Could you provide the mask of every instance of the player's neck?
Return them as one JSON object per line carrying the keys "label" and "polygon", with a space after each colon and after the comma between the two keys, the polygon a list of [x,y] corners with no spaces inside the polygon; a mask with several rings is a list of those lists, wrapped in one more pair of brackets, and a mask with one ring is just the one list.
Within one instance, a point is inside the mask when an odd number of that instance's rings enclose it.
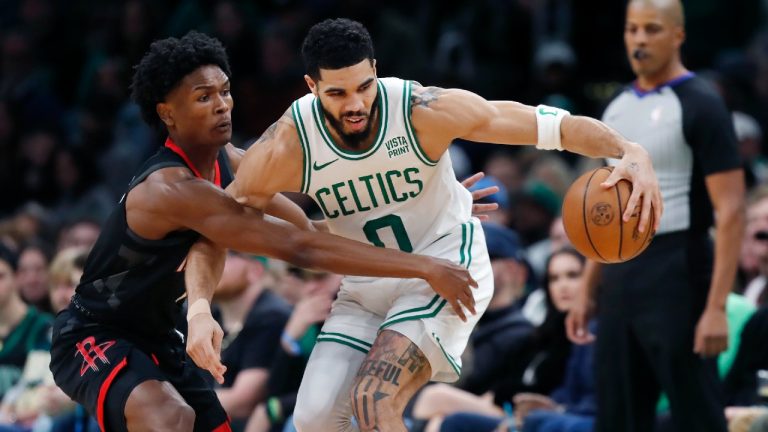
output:
{"label": "player's neck", "polygon": [[678,61],[672,61],[668,66],[653,74],[643,75],[638,75],[636,83],[641,90],[647,91],[652,90],[662,85],[690,72]]}
{"label": "player's neck", "polygon": [[15,326],[23,319],[27,312],[28,306],[17,295],[13,295],[2,305],[0,305],[0,338],[6,337]]}
{"label": "player's neck", "polygon": [[175,138],[173,134],[169,134],[169,139],[166,143],[167,147],[170,140],[170,145],[175,147],[174,151],[180,151],[183,155],[199,174],[202,178],[213,181],[215,174],[215,163],[217,159],[220,148],[213,146],[209,146],[191,145]]}

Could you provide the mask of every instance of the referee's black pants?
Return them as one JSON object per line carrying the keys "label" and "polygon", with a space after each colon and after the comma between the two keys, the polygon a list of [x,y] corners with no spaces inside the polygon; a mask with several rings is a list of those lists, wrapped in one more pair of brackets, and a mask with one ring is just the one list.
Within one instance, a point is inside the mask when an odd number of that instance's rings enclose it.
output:
{"label": "referee's black pants", "polygon": [[654,430],[656,407],[661,391],[665,392],[670,402],[672,424],[678,432],[726,432],[721,385],[717,375],[715,359],[703,359],[693,352],[695,327],[706,303],[712,268],[712,245],[704,235],[693,236],[687,231],[658,235],[644,253],[627,263],[603,266],[603,281],[597,303],[599,321],[595,359],[598,401],[597,432],[650,432]]}

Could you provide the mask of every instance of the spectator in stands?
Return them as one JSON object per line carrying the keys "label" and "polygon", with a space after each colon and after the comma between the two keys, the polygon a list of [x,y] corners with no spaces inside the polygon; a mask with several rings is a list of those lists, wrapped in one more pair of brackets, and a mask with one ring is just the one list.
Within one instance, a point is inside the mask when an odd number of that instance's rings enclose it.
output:
{"label": "spectator in stands", "polygon": [[48,313],[52,312],[49,296],[49,279],[48,268],[52,254],[51,250],[49,246],[39,241],[34,241],[24,245],[19,251],[19,258],[17,276],[18,289],[22,299],[27,303],[34,306],[39,310]]}
{"label": "spectator in stands", "polygon": [[[50,360],[50,355],[47,351],[36,351],[34,358],[28,358],[23,369],[27,382],[20,386],[17,383],[18,391],[12,398],[12,403],[7,403],[4,408],[15,417],[13,431],[27,431],[30,424],[33,430],[48,430],[48,428],[72,430],[75,424],[87,427],[90,421],[95,427],[95,422],[88,419],[83,408],[77,409],[76,404],[57,387],[47,366]],[[55,314],[68,305],[83,271],[88,251],[81,248],[69,248],[57,253],[49,268],[51,290],[50,295],[52,309]],[[30,379],[29,370],[35,369],[35,379]]]}
{"label": "spectator in stands", "polygon": [[95,243],[101,231],[100,224],[95,220],[89,217],[78,217],[68,222],[59,230],[57,246],[58,250],[61,250],[72,247],[84,248],[90,250]]}
{"label": "spectator in stands", "polygon": [[60,251],[54,258],[50,266],[50,293],[51,309],[56,314],[68,306],[82,275],[88,253],[88,249],[76,247],[70,247]]}
{"label": "spectator in stands", "polygon": [[[24,303],[19,294],[15,273],[18,261],[16,255],[6,247],[0,245],[0,397],[3,401],[3,405],[7,405],[14,399],[12,395],[6,394],[12,389],[18,389],[17,385],[22,378],[22,371],[30,353],[34,351],[46,351],[50,349],[50,333],[51,317]],[[0,423],[9,422],[7,418],[0,419]],[[0,408],[0,412],[9,413],[5,408]],[[43,370],[46,364],[42,364]]]}
{"label": "spectator in stands", "polygon": [[524,253],[520,240],[513,230],[491,223],[483,223],[483,228],[486,233],[486,242],[494,276],[494,293],[487,309],[470,338],[471,356],[470,366],[464,371],[459,386],[473,394],[481,394],[490,390],[498,379],[499,373],[507,368],[511,358],[517,355],[530,338],[534,328],[521,312],[522,304],[528,289],[531,274],[524,258]]}
{"label": "spectator in stands", "polygon": [[268,392],[269,369],[272,364],[275,353],[280,343],[280,335],[290,315],[290,305],[268,288],[273,282],[265,270],[266,260],[238,253],[230,252],[226,259],[223,274],[215,293],[214,302],[220,307],[225,335],[222,344],[222,362],[226,367],[223,386],[215,390],[227,414],[234,420],[246,419],[258,404],[265,400]]}
{"label": "spectator in stands", "polygon": [[270,373],[268,400],[257,407],[247,424],[246,432],[271,432],[282,431],[285,425],[287,430],[293,431],[290,419],[295,405],[298,390],[306,364],[324,321],[327,317],[340,286],[341,275],[313,271],[289,266],[281,278],[280,292],[294,307],[289,320],[282,332],[280,347],[276,353]]}
{"label": "spectator in stands", "polygon": [[760,432],[768,430],[768,409],[765,405],[768,386],[768,346],[765,342],[768,338],[768,307],[763,307],[754,313],[741,332],[741,343],[735,360],[725,380],[725,392],[727,407],[725,412],[730,432]]}
{"label": "spectator in stands", "polygon": [[509,193],[505,186],[497,179],[491,176],[484,176],[468,190],[472,191],[476,191],[488,188],[497,187],[498,191],[482,199],[477,201],[477,203],[493,203],[498,205],[497,209],[487,213],[487,220],[495,224],[502,226],[509,226],[511,219],[511,210]]}
{"label": "spectator in stands", "polygon": [[[501,423],[506,410],[510,409],[514,396],[521,393],[549,394],[564,382],[565,371],[571,351],[571,345],[566,336],[564,325],[565,315],[572,306],[584,265],[584,258],[572,249],[564,249],[554,253],[548,261],[545,283],[548,309],[544,323],[533,331],[523,347],[505,357],[506,369],[495,371],[495,380],[491,387],[483,390],[484,396],[478,396],[447,385],[434,385],[426,388],[419,397],[413,411],[413,416],[418,419],[430,419],[426,431],[473,431],[492,430]],[[461,415],[448,421],[446,416],[458,412],[470,412],[469,416]],[[444,417],[449,423],[440,427]]]}
{"label": "spectator in stands", "polygon": [[766,289],[766,281],[768,281],[768,186],[763,186],[753,191],[748,200],[747,219],[744,242],[740,264],[743,273],[751,267],[758,272],[744,289],[744,296],[758,306],[768,304],[768,289]]}

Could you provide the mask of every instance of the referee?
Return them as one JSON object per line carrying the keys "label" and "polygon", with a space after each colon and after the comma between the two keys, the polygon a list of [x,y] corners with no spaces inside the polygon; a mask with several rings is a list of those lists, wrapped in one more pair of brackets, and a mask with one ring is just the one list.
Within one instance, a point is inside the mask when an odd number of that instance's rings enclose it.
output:
{"label": "referee", "polygon": [[[680,61],[680,47],[685,39],[683,10],[679,0],[630,0],[627,7],[624,37],[626,49],[636,80],[613,99],[602,116],[604,122],[648,150],[659,179],[665,210],[653,242],[645,252],[628,263],[602,266],[592,263],[586,270],[584,296],[567,320],[569,337],[578,344],[592,340],[585,327],[596,290],[599,325],[595,358],[598,395],[597,432],[642,432],[654,430],[655,409],[661,391],[669,396],[673,429],[682,432],[727,431],[715,357],[728,346],[728,331],[725,310],[726,298],[734,281],[744,225],[744,182],[731,118],[720,96],[704,81],[686,69]],[[713,221],[716,228],[714,248],[707,234]],[[601,289],[593,289],[602,276]]]}

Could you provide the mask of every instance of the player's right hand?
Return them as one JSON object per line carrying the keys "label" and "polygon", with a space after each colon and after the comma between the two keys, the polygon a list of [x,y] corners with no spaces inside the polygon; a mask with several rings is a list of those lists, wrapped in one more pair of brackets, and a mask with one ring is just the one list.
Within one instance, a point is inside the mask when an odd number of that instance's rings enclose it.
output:
{"label": "player's right hand", "polygon": [[588,344],[595,340],[595,336],[589,331],[588,324],[592,316],[593,312],[591,304],[591,300],[582,295],[580,299],[576,301],[568,313],[565,322],[567,336],[573,343],[581,345]]}
{"label": "player's right hand", "polygon": [[432,258],[434,268],[430,271],[427,281],[436,293],[451,304],[454,311],[465,323],[467,319],[462,306],[466,308],[472,315],[476,314],[474,296],[471,289],[472,287],[477,288],[478,284],[471,276],[467,268],[453,263],[445,259]]}
{"label": "player's right hand", "polygon": [[219,324],[209,313],[203,313],[192,316],[188,323],[188,334],[186,348],[188,354],[197,366],[210,372],[219,384],[223,384],[226,368],[221,362],[220,358],[221,346],[224,333]]}

